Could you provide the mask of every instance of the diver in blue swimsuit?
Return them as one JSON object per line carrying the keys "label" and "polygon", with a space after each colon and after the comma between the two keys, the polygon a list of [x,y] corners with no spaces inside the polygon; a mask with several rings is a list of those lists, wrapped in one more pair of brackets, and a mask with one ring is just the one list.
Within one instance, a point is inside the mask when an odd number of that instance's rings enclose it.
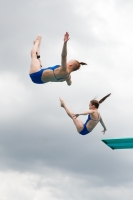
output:
{"label": "diver in blue swimsuit", "polygon": [[[78,132],[80,133],[78,134],[85,135],[91,132],[95,127],[98,123],[99,122],[100,122],[104,129],[104,130],[102,131],[104,135],[106,130],[107,131],[106,127],[99,112],[98,113],[98,108],[101,103],[108,97],[112,94],[108,94],[99,101],[95,100],[96,99],[91,100],[89,106],[89,110],[85,112],[79,114],[75,114],[70,111],[67,107],[64,101],[60,98],[61,107],[63,107],[68,115],[73,121],[76,127]],[[83,122],[76,118],[80,115],[88,115],[88,117],[85,123],[84,125]]]}
{"label": "diver in blue swimsuit", "polygon": [[40,55],[40,45],[42,37],[40,36],[38,36],[34,42],[33,49],[32,47],[31,54],[31,64],[30,68],[29,75],[32,81],[37,84],[43,84],[49,82],[61,82],[66,81],[68,85],[71,85],[72,83],[70,73],[79,69],[81,65],[87,65],[87,64],[83,62],[79,62],[76,60],[71,60],[67,62],[67,42],[69,39],[69,35],[67,31],[64,36],[64,42],[61,57],[61,65],[57,65],[45,68],[42,68],[41,64]]}

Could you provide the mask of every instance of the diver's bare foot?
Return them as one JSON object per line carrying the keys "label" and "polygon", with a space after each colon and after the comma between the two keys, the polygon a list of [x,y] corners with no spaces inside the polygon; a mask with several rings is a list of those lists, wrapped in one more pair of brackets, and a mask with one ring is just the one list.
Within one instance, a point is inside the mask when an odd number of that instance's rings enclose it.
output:
{"label": "diver's bare foot", "polygon": [[36,36],[38,37],[33,41],[34,45],[36,42],[40,42],[38,43],[40,44],[42,37],[41,35]]}
{"label": "diver's bare foot", "polygon": [[60,98],[60,103],[61,107],[64,107],[65,103],[64,102],[60,97],[59,100]]}

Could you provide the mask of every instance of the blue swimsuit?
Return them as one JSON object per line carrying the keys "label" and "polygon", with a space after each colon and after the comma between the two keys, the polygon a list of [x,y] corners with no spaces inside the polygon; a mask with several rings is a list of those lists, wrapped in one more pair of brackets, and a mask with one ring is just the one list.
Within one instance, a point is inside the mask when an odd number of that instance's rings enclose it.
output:
{"label": "blue swimsuit", "polygon": [[98,114],[98,119],[96,120],[91,119],[90,115],[89,113],[88,118],[85,123],[84,126],[83,130],[80,132],[78,132],[82,135],[85,135],[91,132],[92,131],[87,130],[86,124],[91,120],[95,121],[99,121],[99,116]]}
{"label": "blue swimsuit", "polygon": [[41,79],[43,71],[48,70],[53,70],[54,77],[55,77],[58,82],[60,80],[66,78],[66,76],[67,74],[60,78],[57,78],[55,75],[54,70],[60,66],[61,65],[55,65],[55,66],[42,69],[40,71],[33,73],[29,75],[32,81],[37,84],[41,84],[46,83],[41,80]]}

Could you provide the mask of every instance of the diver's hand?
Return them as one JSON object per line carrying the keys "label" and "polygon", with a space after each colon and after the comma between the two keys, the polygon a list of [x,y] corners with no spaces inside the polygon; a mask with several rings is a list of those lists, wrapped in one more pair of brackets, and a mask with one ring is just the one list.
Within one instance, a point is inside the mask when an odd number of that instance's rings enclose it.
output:
{"label": "diver's hand", "polygon": [[80,114],[75,114],[72,116],[76,119],[79,115]]}
{"label": "diver's hand", "polygon": [[104,135],[105,133],[107,130],[108,129],[104,129],[102,132],[103,132]]}
{"label": "diver's hand", "polygon": [[70,38],[69,37],[69,33],[67,31],[64,36],[64,42],[67,42]]}

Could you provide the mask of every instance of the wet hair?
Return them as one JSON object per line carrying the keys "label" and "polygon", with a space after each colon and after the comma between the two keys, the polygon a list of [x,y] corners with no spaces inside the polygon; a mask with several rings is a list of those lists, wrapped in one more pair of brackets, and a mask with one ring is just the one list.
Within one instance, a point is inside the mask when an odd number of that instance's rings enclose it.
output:
{"label": "wet hair", "polygon": [[76,60],[74,60],[78,63],[73,66],[73,71],[74,71],[78,70],[81,66],[82,65],[87,65],[87,64],[83,62],[79,62]]}
{"label": "wet hair", "polygon": [[101,103],[108,97],[112,94],[111,93],[109,94],[104,97],[99,101],[98,101],[94,99],[89,102],[97,108],[98,108]]}

